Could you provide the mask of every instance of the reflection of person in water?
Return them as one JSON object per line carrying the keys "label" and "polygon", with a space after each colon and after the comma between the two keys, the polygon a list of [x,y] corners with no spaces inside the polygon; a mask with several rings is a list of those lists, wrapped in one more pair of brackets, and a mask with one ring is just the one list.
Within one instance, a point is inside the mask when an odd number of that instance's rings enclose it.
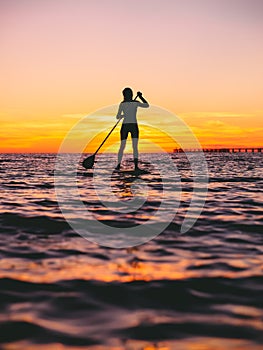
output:
{"label": "reflection of person in water", "polygon": [[124,98],[123,102],[120,103],[118,112],[116,117],[117,119],[124,118],[120,133],[121,139],[121,143],[120,148],[118,154],[118,164],[116,168],[118,171],[120,168],[124,150],[126,145],[127,138],[129,133],[131,133],[133,149],[134,161],[135,170],[138,170],[138,148],[139,130],[136,115],[138,107],[146,108],[150,107],[148,103],[143,97],[141,92],[138,92],[137,95],[141,100],[142,102],[137,101],[133,99],[133,93],[130,88],[126,88],[122,91]]}

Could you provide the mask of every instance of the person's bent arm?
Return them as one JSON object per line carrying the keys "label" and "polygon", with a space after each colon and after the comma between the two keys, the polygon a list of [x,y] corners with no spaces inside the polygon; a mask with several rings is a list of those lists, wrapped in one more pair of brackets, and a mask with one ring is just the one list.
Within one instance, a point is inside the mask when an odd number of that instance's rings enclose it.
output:
{"label": "person's bent arm", "polygon": [[139,101],[139,106],[143,108],[148,108],[149,106],[149,104],[144,97],[143,97],[141,92],[138,92],[137,94],[140,99],[142,102],[141,104]]}

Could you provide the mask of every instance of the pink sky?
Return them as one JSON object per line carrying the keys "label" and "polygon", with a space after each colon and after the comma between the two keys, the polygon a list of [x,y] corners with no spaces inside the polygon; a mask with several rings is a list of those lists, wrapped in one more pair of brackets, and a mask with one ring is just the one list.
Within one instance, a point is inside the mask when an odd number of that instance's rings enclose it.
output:
{"label": "pink sky", "polygon": [[[0,119],[3,123],[1,136],[5,143],[3,150],[14,149],[20,143],[33,150],[36,145],[33,140],[24,139],[34,136],[44,144],[44,139],[39,129],[46,128],[47,134],[57,130],[57,140],[55,146],[72,123],[65,115],[83,116],[106,105],[117,103],[121,98],[121,90],[126,86],[142,90],[151,103],[165,108],[180,115],[202,136],[203,122],[211,122],[206,127],[217,121],[225,123],[225,131],[228,126],[238,128],[255,128],[254,138],[259,142],[263,129],[262,115],[263,107],[262,93],[263,89],[263,2],[259,0],[145,0],[141,1],[97,0],[0,0],[0,68],[1,84]],[[26,128],[23,140],[16,130],[17,126]],[[232,119],[234,114],[241,117]],[[213,137],[208,133],[210,138],[213,144]]]}

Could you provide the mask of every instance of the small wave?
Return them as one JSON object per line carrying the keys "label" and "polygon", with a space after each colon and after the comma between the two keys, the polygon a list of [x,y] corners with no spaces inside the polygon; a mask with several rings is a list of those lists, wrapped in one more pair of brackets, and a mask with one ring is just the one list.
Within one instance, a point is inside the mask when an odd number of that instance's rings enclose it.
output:
{"label": "small wave", "polygon": [[209,178],[209,182],[233,182],[237,183],[248,182],[255,182],[262,181],[263,179],[262,177],[238,177],[234,176],[236,177],[227,177],[229,178],[221,177],[211,177]]}
{"label": "small wave", "polygon": [[43,199],[44,200],[33,201],[32,203],[42,206],[47,207],[57,207],[58,205],[59,204],[55,201],[50,200],[46,199],[45,200]]}
{"label": "small wave", "polygon": [[30,339],[32,343],[36,341],[39,343],[44,344],[48,344],[54,342],[61,342],[65,345],[74,346],[86,346],[91,345],[98,344],[98,341],[93,340],[87,336],[75,335],[70,335],[66,332],[60,331],[55,330],[41,326],[36,323],[25,321],[7,321],[1,323],[1,343],[6,343],[15,342],[21,340]]}
{"label": "small wave", "polygon": [[61,217],[53,218],[49,216],[24,216],[7,212],[0,215],[0,220],[3,227],[13,227],[16,229],[25,230],[29,232],[38,233],[46,233],[50,234],[61,233],[69,229],[68,223],[63,219]]}

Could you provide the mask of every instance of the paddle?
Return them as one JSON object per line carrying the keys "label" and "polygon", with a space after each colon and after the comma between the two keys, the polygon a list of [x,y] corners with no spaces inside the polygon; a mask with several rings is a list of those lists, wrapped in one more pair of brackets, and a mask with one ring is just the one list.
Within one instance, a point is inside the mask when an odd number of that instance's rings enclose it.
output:
{"label": "paddle", "polygon": [[[90,156],[83,160],[82,164],[84,168],[89,169],[91,169],[93,166],[95,162],[95,157],[98,152],[103,145],[111,134],[118,124],[122,118],[119,118],[119,119],[110,131],[109,133],[98,148],[94,154]],[[134,100],[135,101],[139,95],[137,94]]]}

